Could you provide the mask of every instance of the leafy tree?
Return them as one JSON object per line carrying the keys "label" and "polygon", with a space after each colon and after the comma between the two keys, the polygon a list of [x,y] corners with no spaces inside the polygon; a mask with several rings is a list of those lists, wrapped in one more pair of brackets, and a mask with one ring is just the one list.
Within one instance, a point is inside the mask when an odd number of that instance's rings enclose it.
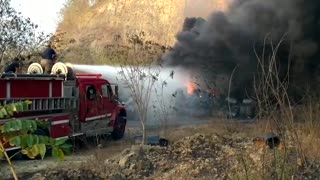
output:
{"label": "leafy tree", "polygon": [[[33,120],[25,120],[13,119],[0,126],[0,158],[5,157],[9,165],[13,175],[15,179],[18,179],[15,170],[11,161],[11,158],[17,154],[10,157],[9,156],[5,149],[7,145],[21,147],[21,153],[24,154],[30,158],[33,159],[39,156],[43,159],[45,155],[47,150],[47,146],[52,148],[52,155],[54,159],[63,161],[65,158],[65,153],[71,153],[72,144],[67,143],[68,138],[54,139],[47,136],[33,134],[39,128],[46,128],[48,124],[46,122],[42,122]],[[11,117],[14,113],[26,110],[31,102],[29,101],[21,101],[23,102],[14,103],[0,107],[0,118],[7,118]]]}
{"label": "leafy tree", "polygon": [[5,59],[11,58],[16,56],[29,55],[35,53],[48,39],[51,35],[46,35],[42,32],[37,31],[38,26],[31,22],[30,18],[26,18],[22,16],[20,12],[18,12],[10,6],[10,0],[0,0],[0,59],[0,63],[3,64]]}

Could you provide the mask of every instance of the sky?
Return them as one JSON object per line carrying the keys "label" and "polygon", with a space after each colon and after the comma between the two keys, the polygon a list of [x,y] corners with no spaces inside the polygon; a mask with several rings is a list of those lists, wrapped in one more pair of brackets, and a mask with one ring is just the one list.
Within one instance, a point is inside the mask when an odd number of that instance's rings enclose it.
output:
{"label": "sky", "polygon": [[67,0],[11,0],[11,4],[13,8],[22,13],[23,16],[28,17],[32,20],[31,21],[38,25],[40,30],[47,34],[56,32],[55,31],[60,17],[59,13],[61,9],[66,1]]}

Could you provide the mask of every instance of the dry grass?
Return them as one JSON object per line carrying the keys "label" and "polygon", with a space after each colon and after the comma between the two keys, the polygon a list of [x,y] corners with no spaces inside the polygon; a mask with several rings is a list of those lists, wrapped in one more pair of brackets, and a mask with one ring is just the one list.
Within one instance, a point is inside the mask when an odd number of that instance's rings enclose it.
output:
{"label": "dry grass", "polygon": [[[173,0],[163,1],[120,1],[112,0],[99,2],[91,7],[86,0],[81,0],[68,2],[66,6],[61,12],[61,21],[58,26],[58,30],[67,32],[64,39],[71,39],[77,41],[72,46],[66,47],[69,49],[63,52],[64,60],[72,63],[91,64],[121,64],[126,62],[129,49],[135,49],[132,46],[132,37],[144,35],[140,40],[145,44],[150,44],[143,50],[150,54],[155,54],[148,51],[160,51],[160,55],[175,43],[175,34],[181,29],[183,20],[183,11],[184,5],[179,2]],[[121,47],[111,47],[119,43]]]}
{"label": "dry grass", "polygon": [[80,39],[86,41],[95,42],[110,43],[116,34],[122,36],[126,34],[140,33],[142,30],[146,35],[146,39],[144,40],[157,42],[164,45],[174,44],[175,39],[175,35],[181,28],[184,17],[183,13],[184,9],[184,4],[180,2],[172,0],[162,1],[120,1],[112,0],[99,2],[92,6],[86,0],[70,1],[61,12],[62,19],[59,25],[58,29],[70,32],[76,39]]}
{"label": "dry grass", "polygon": [[294,112],[296,118],[298,122],[296,124],[297,129],[300,136],[301,137],[302,145],[303,152],[305,153],[306,157],[312,160],[319,160],[320,158],[320,122],[318,118],[320,117],[320,106],[319,102],[311,102],[295,109]]}
{"label": "dry grass", "polygon": [[[236,171],[229,172],[236,179],[290,179],[292,175],[297,174],[300,163],[295,156],[294,148],[290,148],[286,149],[286,145],[290,143],[285,140],[278,148],[271,150],[267,148],[263,139],[264,135],[268,132],[272,132],[278,126],[271,123],[273,121],[262,120],[251,123],[243,123],[228,119],[216,119],[212,118],[209,122],[202,123],[186,125],[169,127],[167,130],[170,144],[176,142],[186,137],[188,137],[198,133],[206,135],[219,134],[225,137],[230,137],[235,141],[243,142],[243,148],[240,148],[235,151],[238,158]],[[108,141],[100,148],[91,149],[87,154],[94,157],[82,166],[99,171],[104,171],[104,164],[106,159],[110,159],[122,153],[124,149],[129,148],[133,145],[135,145],[134,136],[141,134],[137,128],[128,128],[125,139],[118,141]],[[315,160],[320,160],[319,155],[319,141],[315,141],[316,138],[320,138],[319,133],[316,135],[316,128],[307,128],[301,123],[299,127],[301,130],[301,139],[303,139],[302,147],[307,159],[312,157]],[[147,134],[159,134],[163,129],[149,129]],[[313,132],[314,137],[309,136]],[[260,138],[261,139],[256,141],[254,140]]]}

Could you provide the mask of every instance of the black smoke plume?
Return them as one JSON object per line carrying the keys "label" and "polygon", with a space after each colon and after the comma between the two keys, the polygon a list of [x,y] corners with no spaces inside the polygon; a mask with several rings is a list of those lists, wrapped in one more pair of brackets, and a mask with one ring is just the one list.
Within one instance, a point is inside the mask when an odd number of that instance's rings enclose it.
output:
{"label": "black smoke plume", "polygon": [[[221,74],[230,75],[233,69],[238,65],[234,78],[235,85],[232,94],[236,96],[245,96],[252,86],[253,78],[257,69],[257,59],[253,49],[255,49],[258,54],[262,52],[263,46],[267,51],[266,55],[271,55],[271,41],[274,46],[283,38],[285,39],[278,51],[278,59],[282,68],[282,74],[286,74],[288,65],[290,65],[290,78],[291,84],[297,84],[301,87],[314,86],[319,75],[319,47],[320,39],[319,35],[320,23],[320,1],[314,0],[235,0],[227,13],[219,12],[214,13],[206,20],[199,18],[186,18],[183,29],[177,36],[177,42],[173,48],[173,50],[164,56],[165,63],[171,66],[181,66],[191,69],[197,69],[203,72],[209,72],[207,78],[211,78],[210,74]],[[264,41],[267,36],[268,38],[267,44],[264,46]]]}

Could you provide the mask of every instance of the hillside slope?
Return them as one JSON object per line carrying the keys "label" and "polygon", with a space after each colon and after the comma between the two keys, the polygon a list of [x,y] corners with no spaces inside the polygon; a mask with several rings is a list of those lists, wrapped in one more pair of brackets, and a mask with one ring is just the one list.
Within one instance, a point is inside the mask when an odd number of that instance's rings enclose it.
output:
{"label": "hillside slope", "polygon": [[[70,0],[62,12],[62,19],[58,27],[58,32],[66,32],[64,37],[69,43],[71,38],[73,43],[73,47],[77,47],[77,50],[82,52],[81,56],[83,56],[83,52],[90,48],[100,48],[117,42],[124,46],[128,46],[131,38],[137,36],[145,42],[150,42],[159,46],[166,47],[172,46],[175,42],[175,35],[181,30],[185,17],[196,16],[206,17],[212,12],[216,10],[225,10],[227,6],[227,0],[221,0],[217,1],[209,0],[203,0],[199,2],[195,0],[157,0],[151,1],[143,0],[139,1],[129,0],[107,0],[109,1],[96,0],[94,4],[88,3],[88,0],[80,0],[78,1]],[[64,48],[57,49],[63,50]]]}

